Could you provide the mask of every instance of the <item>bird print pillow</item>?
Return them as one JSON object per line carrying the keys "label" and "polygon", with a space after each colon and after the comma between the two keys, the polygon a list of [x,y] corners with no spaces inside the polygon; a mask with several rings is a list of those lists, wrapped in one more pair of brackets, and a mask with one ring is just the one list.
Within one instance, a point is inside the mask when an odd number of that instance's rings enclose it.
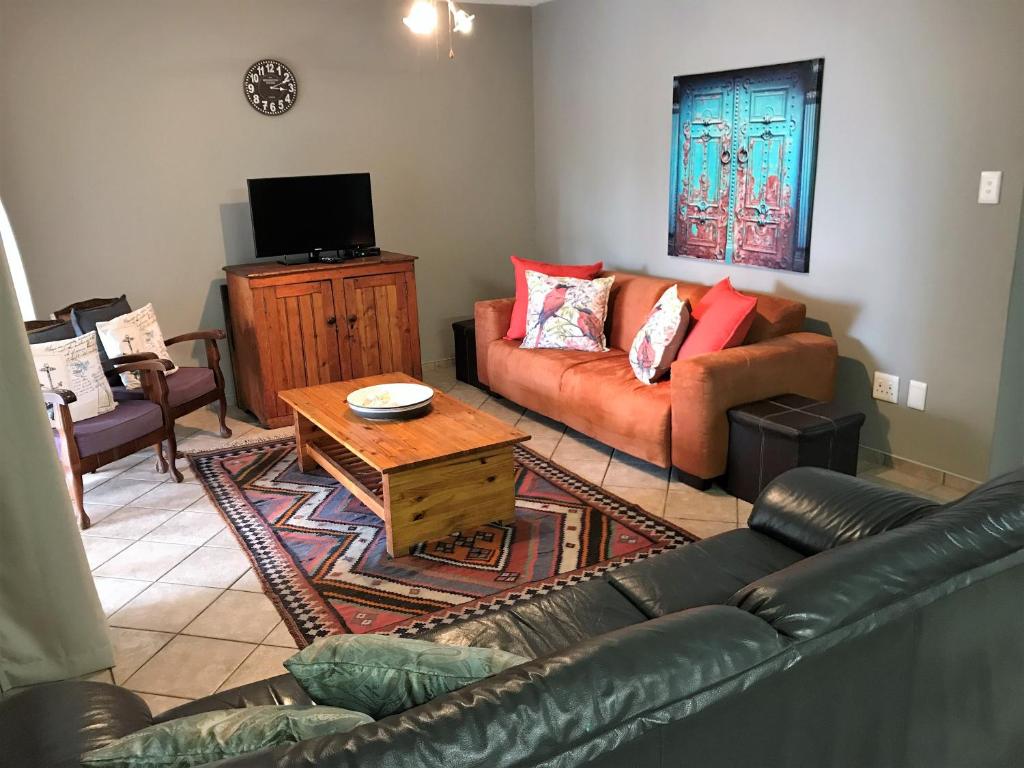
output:
{"label": "bird print pillow", "polygon": [[[116,317],[111,320],[97,322],[96,327],[99,338],[109,358],[145,352],[155,353],[158,359],[170,359],[152,304],[150,303],[132,312]],[[135,373],[120,373],[123,384],[129,389],[141,389],[141,381]],[[176,372],[179,368],[175,366],[164,375]]]}
{"label": "bird print pillow", "polygon": [[682,344],[688,329],[691,311],[689,301],[679,299],[677,287],[673,285],[662,294],[633,340],[629,354],[630,364],[638,380],[646,384],[654,383],[667,374]]}
{"label": "bird print pillow", "polygon": [[[71,419],[74,423],[112,411],[116,406],[111,389],[105,376],[100,358],[95,331],[74,338],[30,345],[35,370],[41,389],[67,389],[75,394],[76,400],[68,406]],[[48,415],[52,422],[56,421],[56,410],[47,405]]]}
{"label": "bird print pillow", "polygon": [[588,280],[568,277],[550,276],[527,270],[528,301],[525,336],[520,348],[545,348],[600,352],[607,350],[604,328],[610,290],[614,280],[613,276]]}

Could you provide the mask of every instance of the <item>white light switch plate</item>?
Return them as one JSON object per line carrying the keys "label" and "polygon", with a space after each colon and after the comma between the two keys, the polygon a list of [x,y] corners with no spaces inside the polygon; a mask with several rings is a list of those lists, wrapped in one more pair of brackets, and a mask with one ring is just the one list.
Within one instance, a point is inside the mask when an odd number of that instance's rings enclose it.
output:
{"label": "white light switch plate", "polygon": [[907,406],[912,409],[924,411],[925,407],[927,388],[926,383],[910,379],[907,400]]}
{"label": "white light switch plate", "polygon": [[981,174],[978,198],[978,204],[998,204],[1000,199],[1000,195],[1002,171],[983,171]]}

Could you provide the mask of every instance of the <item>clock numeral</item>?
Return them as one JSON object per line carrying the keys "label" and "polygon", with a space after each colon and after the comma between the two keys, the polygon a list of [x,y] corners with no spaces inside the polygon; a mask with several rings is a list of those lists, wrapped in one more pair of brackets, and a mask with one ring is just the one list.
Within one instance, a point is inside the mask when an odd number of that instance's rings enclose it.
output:
{"label": "clock numeral", "polygon": [[260,102],[260,98],[258,94],[254,94],[252,97],[253,104],[258,106]]}
{"label": "clock numeral", "polygon": [[255,73],[251,73],[249,77],[250,77],[250,80],[254,83],[258,83],[259,81],[259,76]]}
{"label": "clock numeral", "polygon": [[255,93],[255,87],[252,83],[248,83],[247,85],[247,89],[250,94],[251,94]]}
{"label": "clock numeral", "polygon": [[291,94],[286,94],[285,97],[285,102],[289,104],[291,104],[292,100]]}
{"label": "clock numeral", "polygon": [[262,108],[265,112],[268,108],[268,101],[263,99],[262,104]]}

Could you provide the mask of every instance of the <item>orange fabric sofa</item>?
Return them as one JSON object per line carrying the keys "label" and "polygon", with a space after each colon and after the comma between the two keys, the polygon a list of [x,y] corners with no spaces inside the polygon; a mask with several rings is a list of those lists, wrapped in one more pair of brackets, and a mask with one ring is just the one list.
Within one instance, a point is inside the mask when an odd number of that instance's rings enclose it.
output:
{"label": "orange fabric sofa", "polygon": [[710,286],[620,272],[605,272],[615,277],[610,299],[606,330],[610,351],[602,353],[539,349],[519,349],[520,341],[505,341],[514,300],[510,298],[476,302],[475,309],[478,378],[492,391],[520,405],[554,419],[619,450],[663,467],[674,466],[684,481],[701,488],[725,472],[728,442],[728,408],[790,392],[826,401],[833,397],[837,364],[837,344],[831,337],[800,331],[807,311],[804,304],[764,294],[745,292],[758,298],[756,316],[743,346],[674,362],[669,379],[649,386],[637,381],[628,362],[628,347],[660,295],[674,283],[694,307]]}

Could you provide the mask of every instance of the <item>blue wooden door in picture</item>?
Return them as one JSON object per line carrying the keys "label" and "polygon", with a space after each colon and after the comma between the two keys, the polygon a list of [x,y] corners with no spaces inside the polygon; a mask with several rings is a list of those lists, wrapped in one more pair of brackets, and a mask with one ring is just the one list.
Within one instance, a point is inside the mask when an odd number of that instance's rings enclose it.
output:
{"label": "blue wooden door in picture", "polygon": [[673,105],[669,249],[671,255],[800,272],[807,272],[821,80],[823,60],[706,75],[676,78]]}

